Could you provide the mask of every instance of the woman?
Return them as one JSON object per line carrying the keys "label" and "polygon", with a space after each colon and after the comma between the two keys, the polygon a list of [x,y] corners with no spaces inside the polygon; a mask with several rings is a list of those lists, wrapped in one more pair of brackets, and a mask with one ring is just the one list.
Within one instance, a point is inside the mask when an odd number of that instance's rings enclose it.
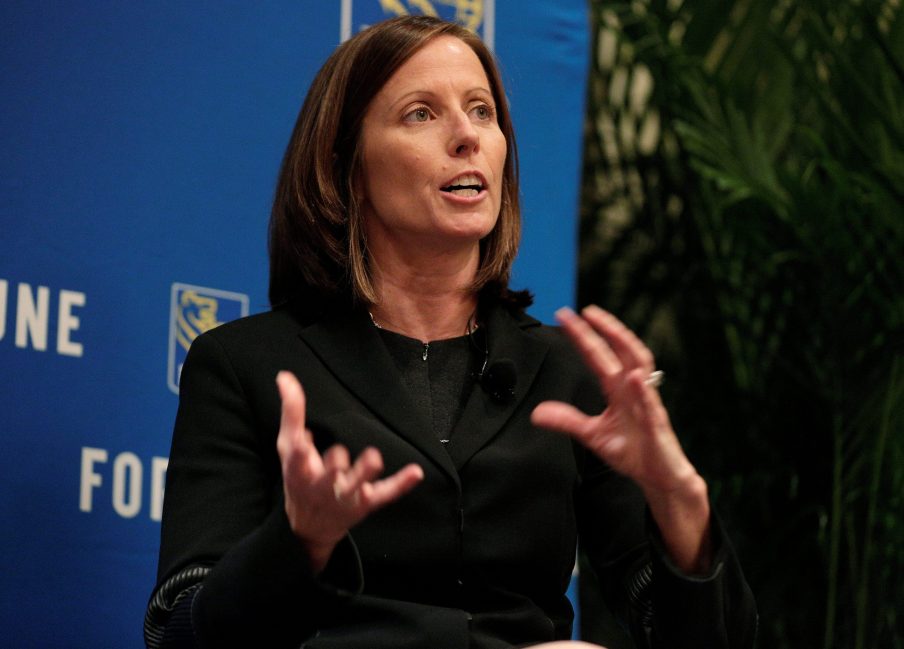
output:
{"label": "woman", "polygon": [[395,647],[523,647],[570,637],[573,613],[566,597],[578,533],[613,608],[629,625],[639,645],[653,647],[752,647],[756,608],[737,563],[710,512],[705,484],[683,454],[655,389],[653,357],[617,319],[597,308],[558,314],[565,336],[523,314],[530,297],[507,288],[519,235],[515,142],[501,82],[491,55],[475,35],[454,25],[423,17],[408,17],[375,25],[339,47],[322,68],[309,91],[283,162],[271,222],[271,312],[225,325],[197,338],[185,363],[168,476],[158,580],[144,631],[149,646]]}

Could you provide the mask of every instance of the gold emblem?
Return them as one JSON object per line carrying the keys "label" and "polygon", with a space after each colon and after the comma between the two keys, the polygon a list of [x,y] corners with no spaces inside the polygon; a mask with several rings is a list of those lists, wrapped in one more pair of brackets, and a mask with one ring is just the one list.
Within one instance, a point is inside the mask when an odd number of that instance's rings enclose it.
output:
{"label": "gold emblem", "polygon": [[193,290],[187,290],[181,293],[176,318],[177,327],[175,334],[180,346],[187,350],[190,346],[192,341],[199,335],[222,324],[217,318],[218,302],[215,298],[204,296]]}
{"label": "gold emblem", "polygon": [[168,386],[173,393],[178,394],[182,367],[191,344],[201,334],[229,321],[249,315],[249,297],[245,294],[180,283],[172,283],[171,290],[168,350],[167,381]]}
{"label": "gold emblem", "polygon": [[454,20],[468,29],[476,32],[483,19],[484,9],[484,0],[406,0],[379,0],[384,12],[400,16],[414,13],[437,17],[441,16],[434,5],[442,5],[455,8]]}

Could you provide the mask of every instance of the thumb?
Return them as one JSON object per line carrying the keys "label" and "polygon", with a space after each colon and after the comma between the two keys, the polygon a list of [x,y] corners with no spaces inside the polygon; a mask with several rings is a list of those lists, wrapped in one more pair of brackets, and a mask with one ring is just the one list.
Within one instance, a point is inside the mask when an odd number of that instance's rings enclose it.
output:
{"label": "thumb", "polygon": [[303,431],[305,427],[306,411],[306,401],[303,389],[296,377],[290,371],[281,371],[277,374],[276,381],[282,402],[281,417],[281,428],[286,428]]}
{"label": "thumb", "polygon": [[590,417],[572,405],[563,402],[553,401],[546,401],[537,405],[531,415],[531,421],[534,425],[579,437],[585,428]]}

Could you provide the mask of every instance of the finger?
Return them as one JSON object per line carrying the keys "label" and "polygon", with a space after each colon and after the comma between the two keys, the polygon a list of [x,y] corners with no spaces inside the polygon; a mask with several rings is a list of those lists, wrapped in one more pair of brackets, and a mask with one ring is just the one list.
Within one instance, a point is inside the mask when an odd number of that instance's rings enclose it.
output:
{"label": "finger", "polygon": [[324,468],[334,474],[348,470],[350,463],[349,453],[346,447],[340,444],[332,445],[324,454],[323,459]]}
{"label": "finger", "polygon": [[288,473],[290,468],[286,463],[290,462],[294,468],[300,462],[304,468],[309,462],[313,462],[312,466],[306,467],[312,471],[317,472],[320,457],[316,450],[310,433],[305,426],[305,416],[306,404],[303,389],[293,374],[284,371],[277,375],[276,381],[282,402],[280,428],[277,440],[277,450],[283,464],[284,473]]}
{"label": "finger", "polygon": [[[362,487],[367,487],[367,483],[383,473],[383,457],[377,449],[370,447],[363,450],[350,468],[346,470],[336,470],[331,478],[332,482],[333,494],[338,502],[358,507],[362,502]],[[333,451],[334,446],[328,452]]]}
{"label": "finger", "polygon": [[623,366],[627,368],[641,367],[648,373],[652,372],[655,366],[654,358],[652,353],[639,337],[612,314],[595,305],[590,305],[582,310],[582,316],[596,331],[604,337]]}
{"label": "finger", "polygon": [[305,430],[306,405],[304,392],[296,377],[289,371],[280,371],[277,376],[276,381],[282,402],[280,430],[285,429],[289,431],[296,432]]}
{"label": "finger", "polygon": [[326,479],[330,482],[334,497],[339,502],[357,503],[358,498],[356,493],[357,485],[352,482],[349,477],[350,467],[350,458],[348,450],[344,445],[337,444],[330,447],[324,454],[323,460],[324,468],[328,474]]}
{"label": "finger", "polygon": [[626,446],[626,441],[623,435],[613,434],[605,434],[595,425],[599,418],[586,415],[572,405],[562,402],[549,401],[538,404],[531,415],[531,422],[535,425],[568,434],[590,449],[607,462],[616,461]]}
{"label": "finger", "polygon": [[633,477],[646,491],[645,484],[661,492],[671,491],[682,484],[687,484],[688,477],[696,474],[696,470],[684,452],[680,442],[671,425],[667,411],[657,391],[644,383],[642,372],[638,371],[630,380],[629,390],[637,393],[638,409],[637,419],[641,426],[642,434],[648,435],[651,443],[647,445],[646,458],[653,461],[645,464],[645,470]]}
{"label": "finger", "polygon": [[396,500],[409,492],[424,479],[423,469],[415,464],[409,464],[394,474],[384,479],[370,483],[366,483],[361,487],[362,498],[371,509],[376,509]]}
{"label": "finger", "polygon": [[563,330],[578,350],[584,360],[590,368],[602,380],[604,389],[609,392],[612,387],[611,383],[615,375],[622,370],[622,366],[616,355],[606,341],[582,318],[566,307],[557,311],[555,315]]}
{"label": "finger", "polygon": [[[360,488],[363,483],[377,476],[382,470],[382,457],[376,449],[369,447],[360,454],[353,465],[349,466],[349,457],[347,449],[341,445],[335,445],[327,451],[328,459],[330,463],[327,467],[330,471],[330,480],[335,499],[342,504],[350,504],[356,506],[360,503]],[[325,465],[328,460],[325,456]]]}
{"label": "finger", "polygon": [[645,370],[637,370],[632,372],[628,380],[630,396],[633,403],[632,413],[644,429],[651,433],[658,430],[671,429],[668,413],[657,389],[647,383]]}
{"label": "finger", "polygon": [[565,433],[577,437],[582,437],[590,426],[592,418],[570,404],[556,401],[547,401],[537,405],[531,414],[531,422],[536,426]]}
{"label": "finger", "polygon": [[346,487],[348,491],[353,491],[359,488],[363,484],[377,478],[383,471],[384,466],[382,457],[379,451],[371,446],[363,450],[351,468],[345,475],[346,483]]}

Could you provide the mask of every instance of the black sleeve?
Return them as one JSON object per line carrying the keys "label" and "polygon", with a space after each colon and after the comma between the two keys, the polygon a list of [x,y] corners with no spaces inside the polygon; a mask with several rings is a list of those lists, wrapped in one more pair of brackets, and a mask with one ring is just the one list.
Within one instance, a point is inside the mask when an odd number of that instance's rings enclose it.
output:
{"label": "black sleeve", "polygon": [[730,649],[752,649],[755,644],[758,621],[755,601],[730,542],[717,515],[711,517],[713,560],[709,574],[696,576],[683,574],[670,559],[665,550],[658,529],[648,515],[648,527],[652,552],[652,578],[650,599],[652,603],[653,623],[650,646],[656,648],[681,649],[695,647],[708,647]]}
{"label": "black sleeve", "polygon": [[646,509],[641,492],[634,484],[597,460],[588,451],[578,503],[582,549],[598,576],[603,597],[615,615],[624,623],[638,647],[644,649],[677,649],[706,647],[710,649],[751,649],[754,645],[757,623],[756,606],[737,559],[717,516],[713,516],[711,523],[714,557],[710,574],[701,576],[684,575],[669,559],[656,526]]}
{"label": "black sleeve", "polygon": [[213,331],[194,340],[182,371],[179,408],[174,429],[163,512],[158,580],[146,615],[145,636],[147,647],[248,647],[267,637],[268,647],[297,647],[352,594],[361,590],[360,560],[350,538],[339,544],[325,571],[315,578],[301,542],[292,533],[284,509],[273,423],[260,413],[267,408],[252,402],[246,385]]}

